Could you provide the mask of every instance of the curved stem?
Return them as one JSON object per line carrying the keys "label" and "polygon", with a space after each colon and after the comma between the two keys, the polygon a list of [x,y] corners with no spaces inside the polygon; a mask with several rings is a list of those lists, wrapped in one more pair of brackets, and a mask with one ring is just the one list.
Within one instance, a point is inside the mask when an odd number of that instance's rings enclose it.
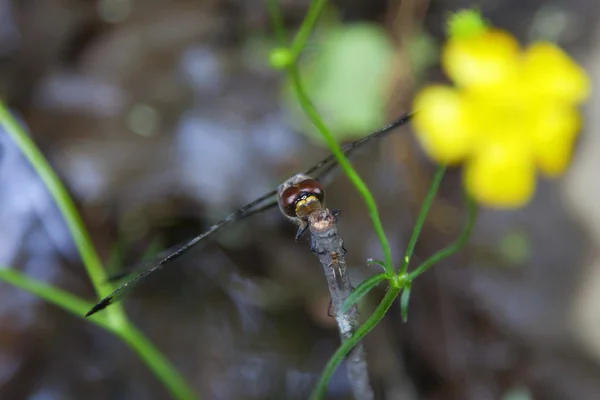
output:
{"label": "curved stem", "polygon": [[437,252],[418,267],[407,276],[407,280],[411,281],[423,273],[436,263],[445,258],[455,253],[465,245],[469,238],[473,229],[477,214],[477,207],[473,199],[469,195],[465,194],[467,205],[467,219],[464,227],[458,238],[449,246]]}
{"label": "curved stem", "polygon": [[372,195],[364,182],[357,173],[343,153],[340,146],[335,140],[322,120],[308,96],[302,84],[299,72],[296,65],[292,65],[288,70],[292,84],[301,106],[311,121],[318,129],[335,157],[337,162],[361,195],[366,204],[375,230],[383,251],[386,275],[391,278],[394,274],[392,265],[391,250],[380,219],[376,203]]}
{"label": "curved stem", "polygon": [[344,301],[341,311],[342,313],[346,312],[367,294],[384,280],[386,280],[386,275],[382,273],[371,277],[361,283],[358,287],[354,288],[351,293]]}
{"label": "curved stem", "polygon": [[310,35],[314,29],[319,17],[327,2],[326,0],[313,0],[310,5],[309,9],[305,18],[293,41],[291,48],[292,58],[295,62],[306,44]]}
{"label": "curved stem", "polygon": [[101,298],[112,290],[105,284],[106,275],[99,257],[94,247],[73,201],[62,183],[33,141],[2,103],[0,101],[0,120],[5,129],[15,142],[31,164],[55,200],[66,222],[78,250],[83,260],[85,267],[95,289]]}
{"label": "curved stem", "polygon": [[[8,283],[15,287],[19,288],[61,308],[79,317],[85,314],[93,304],[71,293],[58,288],[30,277],[8,266],[0,266],[0,280]],[[113,325],[109,323],[105,315],[90,321],[105,329],[113,331]]]}
{"label": "curved stem", "polygon": [[276,0],[267,0],[267,8],[269,15],[271,21],[272,21],[275,34],[280,46],[286,46],[286,35],[282,17],[280,9],[277,4]]}
{"label": "curved stem", "polygon": [[[120,325],[112,324],[106,315],[102,314],[88,320],[120,337],[124,341],[142,358],[155,375],[168,389],[174,398],[184,400],[196,398],[192,390],[169,362],[143,334],[125,320]],[[0,279],[12,285],[39,297],[71,313],[80,318],[94,304],[63,290],[25,275],[9,267],[0,266]]]}
{"label": "curved stem", "polygon": [[333,373],[350,352],[354,346],[360,342],[383,318],[400,292],[401,288],[390,287],[388,291],[372,315],[357,329],[356,333],[342,344],[330,359],[321,375],[320,379],[311,396],[311,400],[315,400],[322,399],[326,391],[328,383]]}
{"label": "curved stem", "polygon": [[[98,295],[102,297],[112,290],[111,285],[106,283],[106,273],[76,207],[67,190],[33,141],[0,101],[0,123],[16,143],[36,171],[56,202],[64,218],[85,266],[87,272]],[[146,337],[129,323],[120,304],[116,304],[105,311],[104,315],[98,315],[88,320],[98,325],[122,338],[134,349],[169,390],[176,399],[194,399],[193,392],[168,361],[150,342]],[[0,270],[0,279],[29,292],[81,317],[86,313],[92,304],[69,293],[24,275],[12,269]]]}
{"label": "curved stem", "polygon": [[400,270],[399,275],[401,276],[405,275],[417,241],[427,216],[445,172],[446,170],[446,166],[438,166],[432,182],[429,188],[420,210],[416,223],[411,234]]}
{"label": "curved stem", "polygon": [[[353,168],[343,153],[339,145],[335,140],[317,112],[302,84],[296,61],[298,55],[306,45],[307,40],[314,28],[321,12],[326,4],[326,0],[313,0],[308,12],[292,44],[292,63],[287,69],[291,81],[300,104],[305,113],[321,134],[335,157],[337,162],[364,199],[384,254],[386,277],[394,276],[390,247],[381,222],[375,200],[364,182]],[[284,36],[282,19],[275,0],[269,0],[269,12],[279,39]]]}

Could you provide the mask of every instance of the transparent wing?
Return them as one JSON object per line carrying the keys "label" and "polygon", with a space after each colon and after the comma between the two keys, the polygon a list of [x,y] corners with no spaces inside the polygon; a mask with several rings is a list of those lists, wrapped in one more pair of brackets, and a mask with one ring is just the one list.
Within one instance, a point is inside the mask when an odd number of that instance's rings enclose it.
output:
{"label": "transparent wing", "polygon": [[[392,131],[396,128],[408,122],[415,112],[410,113],[405,113],[387,125],[373,132],[368,135],[349,144],[343,147],[342,150],[346,156],[349,156],[363,145]],[[313,176],[320,181],[326,178],[332,171],[338,167],[338,164],[333,154],[331,154],[304,172],[305,175]]]}
{"label": "transparent wing", "polygon": [[[274,207],[277,205],[277,201],[271,201],[265,205],[258,207],[257,206],[276,195],[277,191],[273,190],[248,204],[238,210],[212,226],[206,231],[190,240],[148,268],[142,271],[136,276],[119,287],[109,295],[99,301],[85,316],[90,316],[127,296],[142,280],[152,273],[160,269],[166,264],[178,258],[195,246],[218,230],[234,221],[239,220]],[[125,275],[120,274],[117,280]]]}
{"label": "transparent wing", "polygon": [[[246,205],[219,222],[212,226],[208,230],[184,244],[130,280],[119,287],[109,295],[98,302],[85,316],[88,317],[125,297],[135,287],[145,278],[152,273],[160,269],[166,264],[180,257],[196,245],[213,234],[216,231],[232,222],[266,210],[275,207],[278,201],[274,200],[265,205],[258,207],[263,202],[273,197],[277,194],[277,190],[275,189]],[[374,132],[363,138],[349,144],[343,148],[343,152],[348,156],[368,142],[390,132],[397,127],[402,125],[409,121],[414,112],[405,114],[401,116],[384,127]],[[333,155],[330,155],[304,172],[309,176],[321,169],[315,178],[321,180],[334,170],[338,165]],[[118,276],[123,278],[123,273]]]}
{"label": "transparent wing", "polygon": [[[107,279],[108,282],[117,283],[127,277],[136,274],[138,274],[157,264],[168,256],[183,248],[189,241],[181,242],[162,250],[157,253],[155,253],[149,257],[144,257],[140,262],[135,264],[132,268],[128,268],[116,273],[110,275]],[[251,216],[273,208],[277,206],[278,202],[274,200],[258,208],[248,211],[235,219],[236,222],[247,218]],[[211,238],[205,237],[204,241],[207,241]],[[124,297],[122,294],[120,298]]]}

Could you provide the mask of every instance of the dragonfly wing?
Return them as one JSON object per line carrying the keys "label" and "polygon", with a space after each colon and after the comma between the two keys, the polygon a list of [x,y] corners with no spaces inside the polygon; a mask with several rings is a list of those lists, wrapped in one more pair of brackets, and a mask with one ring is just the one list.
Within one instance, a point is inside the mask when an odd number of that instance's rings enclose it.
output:
{"label": "dragonfly wing", "polygon": [[[178,258],[216,231],[232,222],[271,208],[277,204],[277,201],[272,201],[265,205],[260,207],[256,207],[277,194],[275,189],[241,208],[224,219],[210,227],[208,230],[197,236],[175,250],[119,287],[92,307],[85,316],[88,317],[116,302],[123,298],[135,288],[145,277],[158,270],[168,263]],[[125,276],[120,273],[119,278]]]}
{"label": "dragonfly wing", "polygon": [[[407,113],[402,115],[387,125],[373,132],[366,136],[347,145],[342,148],[343,153],[348,157],[356,150],[358,149],[368,142],[385,134],[389,133],[396,128],[407,123],[414,114],[414,113]],[[324,180],[338,165],[334,155],[331,154],[303,173],[307,175],[313,176],[320,181]]]}
{"label": "dragonfly wing", "polygon": [[[107,282],[116,283],[123,280],[124,278],[133,276],[137,273],[138,274],[154,266],[169,255],[186,246],[187,243],[181,242],[177,244],[159,252],[147,258],[143,259],[132,268],[125,269],[110,275],[107,279]],[[242,215],[235,219],[236,222],[247,218],[256,214],[258,214],[278,206],[277,199],[259,207],[248,211]],[[206,241],[210,238],[207,238],[203,241]]]}

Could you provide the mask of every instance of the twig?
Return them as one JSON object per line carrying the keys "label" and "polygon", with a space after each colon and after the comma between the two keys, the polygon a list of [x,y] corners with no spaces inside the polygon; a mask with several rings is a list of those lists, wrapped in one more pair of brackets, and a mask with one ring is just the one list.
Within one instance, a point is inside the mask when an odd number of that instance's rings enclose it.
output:
{"label": "twig", "polygon": [[[325,208],[309,214],[308,219],[311,250],[319,258],[329,288],[333,312],[337,322],[342,342],[348,340],[355,332],[359,325],[358,309],[355,305],[345,313],[342,312],[342,307],[346,298],[353,290],[347,273],[345,255],[346,251],[336,225],[338,213]],[[360,342],[349,354],[347,358],[348,372],[356,400],[369,400],[374,398],[373,392],[370,385],[365,350]]]}

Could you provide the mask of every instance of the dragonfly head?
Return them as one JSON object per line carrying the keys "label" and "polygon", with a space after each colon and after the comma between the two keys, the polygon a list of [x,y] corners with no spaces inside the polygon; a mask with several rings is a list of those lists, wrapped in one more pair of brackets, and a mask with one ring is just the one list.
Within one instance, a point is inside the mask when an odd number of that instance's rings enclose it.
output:
{"label": "dragonfly head", "polygon": [[297,174],[278,187],[278,200],[281,211],[288,217],[294,219],[306,220],[311,213],[324,207],[325,194],[322,185],[316,180],[304,174]]}

